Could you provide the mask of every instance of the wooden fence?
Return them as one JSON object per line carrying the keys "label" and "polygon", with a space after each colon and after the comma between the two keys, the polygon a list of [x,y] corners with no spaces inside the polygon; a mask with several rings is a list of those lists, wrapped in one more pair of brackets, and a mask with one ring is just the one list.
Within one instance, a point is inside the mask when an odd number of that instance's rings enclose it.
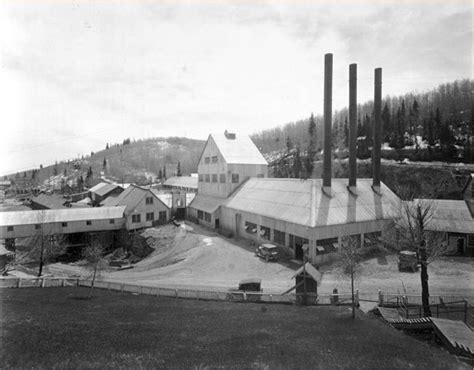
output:
{"label": "wooden fence", "polygon": [[[94,284],[94,288],[137,294],[143,294],[167,297],[208,300],[240,302],[257,302],[274,303],[293,304],[297,303],[315,305],[351,305],[352,299],[352,293],[324,294],[307,294],[301,293],[284,295],[259,292],[248,292],[232,290],[227,291],[171,288],[147,286],[107,281],[100,281],[96,280]],[[46,277],[42,278],[16,278],[0,279],[0,288],[59,287],[73,286],[80,287],[90,287],[92,283],[90,279],[71,278],[53,278]],[[358,291],[353,298],[358,306]]]}

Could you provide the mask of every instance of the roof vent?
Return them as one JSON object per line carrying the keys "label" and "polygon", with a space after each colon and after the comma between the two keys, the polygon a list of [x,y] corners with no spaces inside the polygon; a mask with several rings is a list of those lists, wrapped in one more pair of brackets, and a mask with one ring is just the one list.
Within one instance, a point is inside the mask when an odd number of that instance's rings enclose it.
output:
{"label": "roof vent", "polygon": [[227,139],[234,140],[236,138],[236,134],[234,133],[228,132],[226,129],[224,133],[224,134]]}

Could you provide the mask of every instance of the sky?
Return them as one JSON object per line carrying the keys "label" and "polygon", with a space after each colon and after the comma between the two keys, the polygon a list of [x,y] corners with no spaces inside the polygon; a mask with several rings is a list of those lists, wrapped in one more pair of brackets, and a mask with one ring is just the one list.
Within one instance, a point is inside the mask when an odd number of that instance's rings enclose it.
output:
{"label": "sky", "polygon": [[358,101],[362,103],[373,98],[374,68],[383,67],[383,95],[397,95],[412,91],[423,92],[446,82],[472,77],[472,46],[473,14],[471,0],[434,1],[410,0],[399,1],[259,0],[158,1],[146,0],[99,1],[65,0],[0,0],[0,106],[1,114],[0,175],[17,172],[73,158],[105,148],[106,143],[121,143],[125,138],[138,139],[152,137],[183,136],[205,140],[210,132],[228,130],[249,134],[322,113],[323,109],[324,54],[334,54],[333,109],[340,109],[348,105],[348,64],[358,63]]}

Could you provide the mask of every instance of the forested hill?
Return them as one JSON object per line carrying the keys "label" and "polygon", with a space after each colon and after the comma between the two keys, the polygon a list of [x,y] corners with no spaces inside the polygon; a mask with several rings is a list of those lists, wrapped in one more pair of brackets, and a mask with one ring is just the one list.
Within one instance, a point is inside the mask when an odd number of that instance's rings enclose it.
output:
{"label": "forested hill", "polygon": [[[427,149],[427,153],[419,152],[420,158],[412,158],[418,160],[470,161],[470,156],[467,148],[472,136],[472,91],[474,87],[474,81],[467,79],[441,85],[437,88],[427,92],[419,93],[408,93],[402,96],[386,97],[382,102],[383,141],[387,143],[386,149]],[[315,128],[312,135],[308,135],[310,119],[308,111],[308,118],[254,134],[252,139],[263,153],[279,152],[295,148],[303,152],[308,150],[311,139],[312,151],[317,152],[321,150],[323,145],[322,141],[323,135],[322,129],[323,117],[319,116],[314,117]],[[347,149],[348,125],[348,109],[345,108],[333,114],[333,149],[339,151]],[[358,136],[360,140],[366,137],[365,146],[371,146],[371,129],[373,122],[373,101],[358,105]],[[459,154],[460,147],[466,147],[465,153]],[[429,151],[430,148],[439,150]],[[437,151],[438,155],[432,155]]]}
{"label": "forested hill", "polygon": [[[14,181],[18,179],[31,179],[33,183],[42,184],[45,180],[54,176],[61,176],[62,180],[76,182],[80,177],[87,186],[99,181],[101,173],[120,182],[132,182],[142,184],[148,183],[152,179],[162,176],[167,177],[174,176],[178,170],[178,162],[182,176],[197,172],[197,164],[205,142],[201,140],[197,140],[179,137],[170,137],[168,138],[154,138],[139,140],[124,139],[121,144],[114,144],[104,143],[104,149],[79,158],[61,161],[53,165],[41,167],[36,169],[6,176]],[[87,181],[90,177],[93,181]]]}

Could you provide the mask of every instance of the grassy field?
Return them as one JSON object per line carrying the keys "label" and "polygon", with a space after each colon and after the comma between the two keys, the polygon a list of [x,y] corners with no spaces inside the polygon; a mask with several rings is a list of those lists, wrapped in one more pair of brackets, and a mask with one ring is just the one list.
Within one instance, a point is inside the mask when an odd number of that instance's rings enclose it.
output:
{"label": "grassy field", "polygon": [[412,338],[385,325],[375,317],[357,312],[357,320],[352,320],[347,307],[310,307],[198,301],[126,294],[97,290],[93,299],[86,301],[87,290],[79,288],[1,289],[1,347],[0,368],[20,367],[67,368],[146,368],[155,367],[204,368],[208,367],[261,368],[371,368],[375,369],[394,368],[469,368],[445,351]]}

